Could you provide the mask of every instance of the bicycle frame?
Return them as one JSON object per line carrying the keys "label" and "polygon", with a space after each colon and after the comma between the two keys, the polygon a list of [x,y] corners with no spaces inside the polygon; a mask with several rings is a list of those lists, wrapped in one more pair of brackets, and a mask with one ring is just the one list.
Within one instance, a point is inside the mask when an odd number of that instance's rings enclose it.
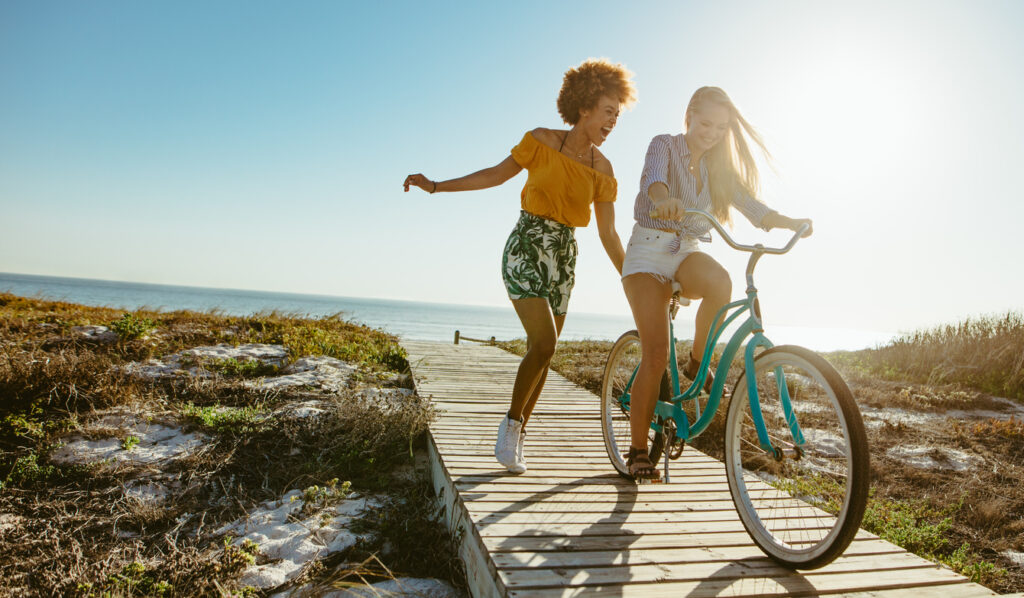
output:
{"label": "bicycle frame", "polygon": [[[806,225],[796,232],[788,244],[782,248],[766,248],[762,245],[747,246],[736,243],[712,216],[703,211],[687,209],[685,213],[700,215],[709,220],[731,247],[752,253],[746,269],[746,298],[725,305],[717,313],[714,321],[719,323],[709,331],[699,370],[693,382],[685,391],[680,392],[674,325],[670,317],[670,368],[673,397],[668,401],[657,400],[651,428],[659,432],[664,432],[664,425],[657,422],[670,420],[674,423],[676,436],[686,441],[704,432],[710,424],[720,404],[727,374],[745,339],[749,338],[744,351],[745,378],[751,410],[760,447],[778,457],[781,449],[771,444],[761,412],[754,363],[755,351],[760,347],[767,349],[774,345],[764,334],[756,288],[753,283],[753,270],[761,256],[767,253],[780,254],[788,252],[806,230]],[[706,380],[712,353],[724,331],[744,313],[749,314],[727,343],[715,372],[714,381],[703,414],[696,399],[700,394]],[[789,398],[789,390],[780,368],[776,368],[775,377],[779,386],[780,401],[795,444],[801,447],[805,442]],[[630,391],[638,370],[639,365],[627,383],[620,401],[624,406],[630,403]],[[693,399],[696,421],[691,425],[682,403]],[[732,314],[725,316],[731,310],[735,310]]]}

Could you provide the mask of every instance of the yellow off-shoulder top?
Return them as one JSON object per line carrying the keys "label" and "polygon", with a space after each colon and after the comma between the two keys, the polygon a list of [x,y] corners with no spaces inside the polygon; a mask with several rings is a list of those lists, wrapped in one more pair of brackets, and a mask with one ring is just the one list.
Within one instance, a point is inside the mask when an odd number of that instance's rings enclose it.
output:
{"label": "yellow off-shoulder top", "polygon": [[536,139],[531,132],[526,132],[519,144],[510,150],[514,161],[528,171],[528,177],[521,194],[522,209],[533,214],[571,226],[588,226],[591,214],[590,205],[595,202],[614,202],[617,194],[617,182],[615,178],[576,161]]}

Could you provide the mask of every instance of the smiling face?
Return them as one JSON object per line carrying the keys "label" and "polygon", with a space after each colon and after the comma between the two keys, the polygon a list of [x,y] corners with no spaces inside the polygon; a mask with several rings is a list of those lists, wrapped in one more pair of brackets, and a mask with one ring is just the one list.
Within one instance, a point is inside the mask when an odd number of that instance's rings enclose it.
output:
{"label": "smiling face", "polygon": [[617,98],[605,95],[600,97],[595,107],[580,111],[580,118],[577,125],[587,136],[594,145],[599,146],[604,142],[615,126],[620,112],[620,104]]}
{"label": "smiling face", "polygon": [[686,115],[686,123],[687,131],[685,135],[686,142],[691,151],[699,153],[704,153],[716,145],[725,135],[728,130],[731,119],[730,109],[723,105],[704,101]]}

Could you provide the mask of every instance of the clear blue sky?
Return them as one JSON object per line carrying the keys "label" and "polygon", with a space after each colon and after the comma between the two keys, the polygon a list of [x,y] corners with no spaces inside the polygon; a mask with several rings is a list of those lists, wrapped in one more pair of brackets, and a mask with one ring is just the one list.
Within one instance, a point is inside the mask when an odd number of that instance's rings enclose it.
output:
{"label": "clear blue sky", "polygon": [[[654,134],[681,131],[683,106],[697,86],[722,86],[765,137],[775,157],[775,171],[766,170],[766,201],[788,215],[814,218],[816,234],[787,257],[763,259],[757,278],[768,318],[784,325],[901,330],[1024,306],[1019,240],[1024,207],[1018,172],[1024,160],[1024,35],[1024,2],[554,2],[484,3],[364,2],[61,2],[4,0],[0,5],[0,271],[175,284],[507,306],[499,271],[501,249],[516,217],[524,174],[494,190],[437,196],[400,192],[406,173],[449,179],[500,162],[528,128],[561,126],[554,103],[564,70],[593,55],[624,63],[635,72],[640,102],[624,116],[604,147],[620,181],[616,228],[626,241],[646,145]],[[621,287],[592,227],[578,231],[581,252],[572,310],[628,314]],[[732,270],[741,292],[743,259],[717,240],[707,249]],[[762,234],[738,218],[735,234],[748,241],[782,242],[784,233]]]}

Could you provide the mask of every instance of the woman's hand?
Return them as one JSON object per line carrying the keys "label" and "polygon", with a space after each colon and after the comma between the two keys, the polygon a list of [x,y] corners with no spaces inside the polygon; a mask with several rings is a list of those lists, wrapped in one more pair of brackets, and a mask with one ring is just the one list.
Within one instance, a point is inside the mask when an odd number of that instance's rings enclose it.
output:
{"label": "woman's hand", "polygon": [[668,220],[681,221],[685,215],[685,205],[682,199],[670,197],[656,201],[652,199],[654,206],[650,213],[651,216],[658,219]]}
{"label": "woman's hand", "polygon": [[805,223],[808,227],[802,236],[803,237],[809,237],[813,232],[813,224],[811,219],[803,218],[805,219],[790,219],[790,223],[785,227],[795,232],[799,230]]}
{"label": "woman's hand", "polygon": [[784,228],[795,232],[799,230],[802,225],[808,225],[808,228],[801,237],[807,237],[811,235],[813,231],[813,224],[811,219],[796,219],[785,216],[776,212],[772,212],[765,216],[761,226],[767,226],[767,229],[778,228]]}
{"label": "woman's hand", "polygon": [[409,174],[404,181],[403,186],[405,192],[409,192],[410,186],[415,186],[429,193],[432,193],[436,191],[436,182],[430,180],[422,174]]}

